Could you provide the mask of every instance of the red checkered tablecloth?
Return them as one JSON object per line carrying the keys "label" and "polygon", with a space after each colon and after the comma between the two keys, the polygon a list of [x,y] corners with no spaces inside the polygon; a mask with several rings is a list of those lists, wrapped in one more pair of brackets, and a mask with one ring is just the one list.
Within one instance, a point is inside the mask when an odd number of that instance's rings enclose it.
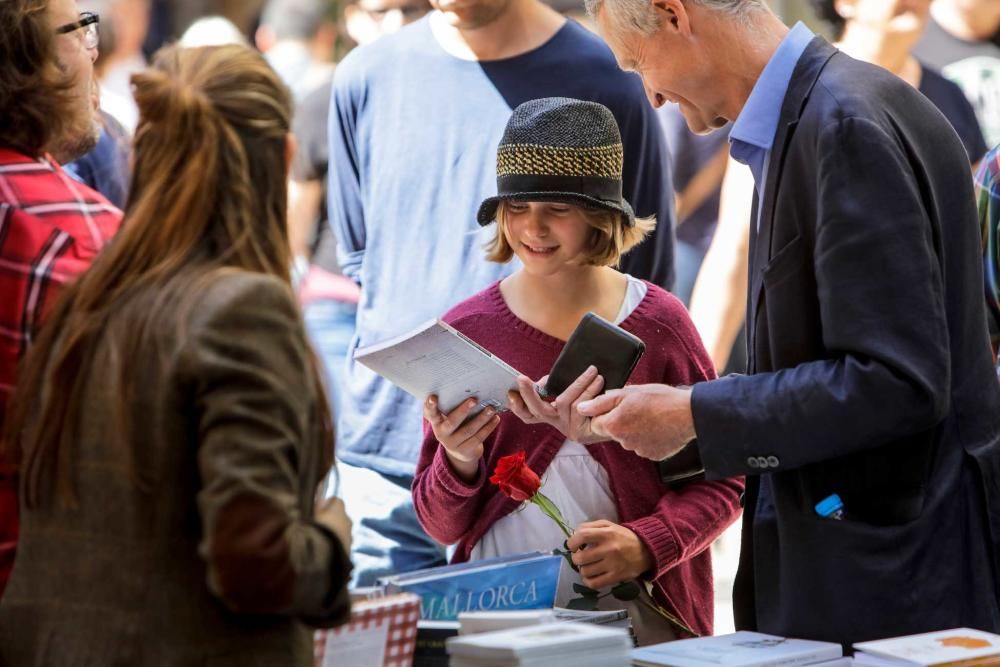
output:
{"label": "red checkered tablecloth", "polygon": [[[337,641],[352,633],[369,631],[378,627],[388,625],[384,657],[381,667],[407,667],[411,666],[416,641],[417,623],[420,617],[420,598],[414,594],[404,593],[355,603],[352,609],[351,620],[343,626],[330,630],[318,631],[315,636],[315,654],[317,667],[340,667],[335,650]],[[333,647],[329,659],[326,654],[328,645]],[[364,667],[380,667],[372,664]]]}

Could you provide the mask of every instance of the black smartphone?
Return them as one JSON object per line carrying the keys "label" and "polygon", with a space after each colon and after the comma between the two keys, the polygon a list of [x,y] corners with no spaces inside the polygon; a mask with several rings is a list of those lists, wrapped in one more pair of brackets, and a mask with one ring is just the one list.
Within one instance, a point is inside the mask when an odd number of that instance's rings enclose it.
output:
{"label": "black smartphone", "polygon": [[645,345],[640,338],[591,312],[586,314],[573,332],[551,369],[543,394],[548,397],[558,396],[590,366],[594,365],[604,380],[603,390],[617,389],[624,386],[645,350]]}

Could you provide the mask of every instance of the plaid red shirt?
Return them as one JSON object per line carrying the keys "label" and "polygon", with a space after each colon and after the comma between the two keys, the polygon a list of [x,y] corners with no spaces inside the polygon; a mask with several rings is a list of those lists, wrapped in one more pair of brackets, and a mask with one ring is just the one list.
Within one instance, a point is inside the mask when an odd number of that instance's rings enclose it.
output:
{"label": "plaid red shirt", "polygon": [[[0,429],[2,433],[6,405],[14,386],[16,366],[30,344],[35,332],[56,299],[61,287],[86,267],[119,227],[122,213],[102,196],[76,181],[51,159],[37,160],[0,147]],[[0,461],[0,594],[4,589],[12,568],[18,528],[17,515],[18,504],[16,472],[10,464]]]}

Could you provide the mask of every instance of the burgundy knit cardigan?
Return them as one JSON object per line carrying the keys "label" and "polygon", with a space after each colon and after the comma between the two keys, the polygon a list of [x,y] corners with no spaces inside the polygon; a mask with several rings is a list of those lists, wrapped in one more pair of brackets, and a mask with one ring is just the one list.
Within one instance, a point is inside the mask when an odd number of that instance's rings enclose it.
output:
{"label": "burgundy knit cardigan", "polygon": [[[739,515],[743,478],[693,482],[674,490],[660,483],[656,464],[609,442],[590,446],[588,451],[606,469],[619,514],[619,522],[637,534],[656,562],[648,575],[653,578],[655,599],[701,635],[712,635],[714,589],[709,546]],[[487,481],[500,457],[524,449],[529,467],[542,476],[566,437],[548,425],[526,425],[511,412],[504,412],[497,428],[485,443],[485,452],[476,481],[468,485],[454,474],[428,423],[424,423],[425,438],[412,489],[417,516],[429,534],[443,544],[458,544],[453,562],[467,561],[474,546],[495,522],[519,507]],[[646,351],[630,378],[630,384],[655,383],[690,385],[714,377],[713,366],[683,305],[665,290],[649,283],[647,295],[620,325],[646,342]],[[527,324],[508,308],[497,283],[453,308],[443,319],[525,375],[537,380],[548,372],[565,343]]]}

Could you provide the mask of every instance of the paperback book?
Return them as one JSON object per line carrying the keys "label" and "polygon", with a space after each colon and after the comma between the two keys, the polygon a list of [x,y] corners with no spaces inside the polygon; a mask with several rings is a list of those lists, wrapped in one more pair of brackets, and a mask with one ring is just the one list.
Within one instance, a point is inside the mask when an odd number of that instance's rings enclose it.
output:
{"label": "paperback book", "polygon": [[531,627],[520,627],[502,631],[456,637],[446,642],[452,666],[527,666],[551,667],[555,665],[594,665],[598,667],[623,667],[627,665],[631,641],[625,630],[582,623],[564,622]]}
{"label": "paperback book", "polygon": [[788,638],[747,631],[740,631],[735,633],[712,637],[701,637],[658,644],[636,649],[632,653],[633,664],[642,667],[796,667],[836,659],[843,655],[842,645],[834,643]]}
{"label": "paperback book", "polygon": [[1000,664],[1000,635],[967,628],[953,629],[854,644],[855,662],[874,667],[990,667]]}
{"label": "paperback book", "polygon": [[460,627],[459,621],[434,621],[420,620],[417,624],[417,632],[416,645],[412,667],[450,667],[446,647],[446,641],[450,638],[458,636]]}
{"label": "paperback book", "polygon": [[321,630],[316,633],[315,655],[317,667],[410,667],[414,652],[419,614],[419,600],[414,594],[404,594],[373,598],[353,603],[350,620],[347,624],[330,630]]}
{"label": "paperback book", "polygon": [[454,328],[441,320],[432,320],[401,336],[372,345],[359,348],[354,352],[354,359],[422,401],[431,394],[437,394],[441,412],[448,413],[474,395],[479,401],[472,415],[490,406],[499,411],[507,410],[507,391],[517,388],[517,371]]}
{"label": "paperback book", "polygon": [[420,615],[423,620],[456,620],[460,612],[477,611],[493,611],[519,609],[550,609],[554,604],[562,556],[539,552],[533,552],[428,569],[387,577],[380,580],[389,593],[410,592],[420,596]]}

